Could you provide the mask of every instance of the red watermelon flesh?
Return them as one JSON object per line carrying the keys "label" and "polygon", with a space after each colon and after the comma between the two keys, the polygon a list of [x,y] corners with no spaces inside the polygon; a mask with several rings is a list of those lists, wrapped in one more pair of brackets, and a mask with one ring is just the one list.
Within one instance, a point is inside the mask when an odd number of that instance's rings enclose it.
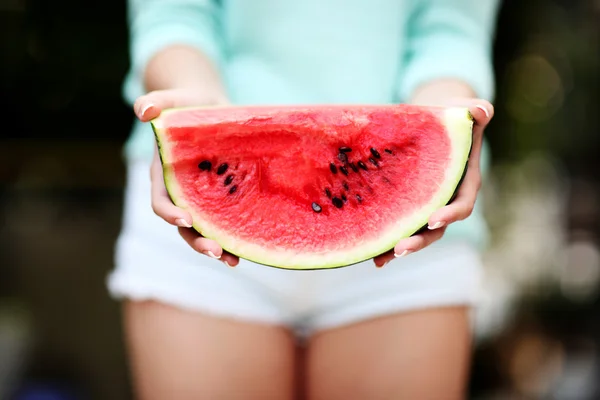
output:
{"label": "red watermelon flesh", "polygon": [[195,229],[203,235],[215,240],[229,252],[261,264],[290,269],[318,269],[345,266],[371,258],[393,248],[398,241],[413,234],[426,224],[430,214],[450,201],[463,176],[471,147],[472,117],[467,109],[422,107],[403,105],[369,106],[324,106],[307,106],[188,108],[165,110],[152,124],[158,143],[167,188],[174,203],[192,213]]}

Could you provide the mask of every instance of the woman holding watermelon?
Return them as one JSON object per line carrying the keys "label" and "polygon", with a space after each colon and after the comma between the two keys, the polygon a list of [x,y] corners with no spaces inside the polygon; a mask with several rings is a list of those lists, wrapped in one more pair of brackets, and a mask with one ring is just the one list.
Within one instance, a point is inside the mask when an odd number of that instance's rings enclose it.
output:
{"label": "woman holding watermelon", "polygon": [[[485,242],[485,225],[475,203],[487,154],[482,132],[492,117],[493,81],[491,50],[498,0],[379,0],[375,2],[338,0],[252,0],[129,0],[131,39],[131,69],[124,89],[138,119],[126,148],[128,179],[123,229],[117,245],[116,267],[108,282],[112,295],[124,299],[125,324],[136,393],[140,399],[292,399],[301,394],[310,399],[459,399],[465,396],[471,342],[469,312],[476,300],[480,270],[479,249]],[[292,104],[297,103],[380,103],[451,104],[468,106],[475,118],[474,143],[467,175],[454,202],[431,215],[428,231],[399,242],[393,252],[375,258],[376,271],[371,263],[333,271],[294,272],[255,265],[224,252],[217,243],[193,233],[190,214],[172,204],[166,191],[149,121],[169,107],[240,104]]]}

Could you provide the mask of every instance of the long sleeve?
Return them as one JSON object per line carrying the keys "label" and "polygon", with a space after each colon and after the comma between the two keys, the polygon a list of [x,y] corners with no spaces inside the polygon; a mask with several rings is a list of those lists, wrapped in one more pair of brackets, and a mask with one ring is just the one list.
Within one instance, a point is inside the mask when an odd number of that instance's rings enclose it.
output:
{"label": "long sleeve", "polygon": [[454,78],[462,80],[472,87],[477,96],[491,101],[494,95],[494,77],[492,55],[492,47],[499,0],[416,0],[409,18],[407,50],[405,54],[405,68],[400,78],[399,96],[402,101],[408,101],[416,88],[422,84],[437,78]]}
{"label": "long sleeve", "polygon": [[128,19],[130,39],[130,69],[126,78],[124,89],[124,96],[130,102],[143,93],[143,75],[147,62],[160,50],[170,45],[181,44],[192,46],[201,50],[218,65],[223,56],[223,45],[220,22],[220,7],[218,0],[128,0]]}

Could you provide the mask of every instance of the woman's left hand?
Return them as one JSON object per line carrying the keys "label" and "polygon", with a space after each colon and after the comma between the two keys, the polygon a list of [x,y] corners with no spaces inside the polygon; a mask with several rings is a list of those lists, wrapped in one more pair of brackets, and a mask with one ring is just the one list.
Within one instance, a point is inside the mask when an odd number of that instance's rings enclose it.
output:
{"label": "woman's left hand", "polygon": [[472,150],[468,163],[468,170],[453,202],[435,211],[428,220],[428,230],[400,241],[393,250],[374,258],[375,265],[380,268],[396,257],[402,257],[420,250],[442,238],[448,225],[457,221],[463,220],[470,216],[473,210],[477,196],[481,186],[480,157],[484,131],[494,114],[494,108],[488,101],[469,98],[467,99],[454,99],[446,103],[447,106],[457,106],[468,107],[474,118]]}

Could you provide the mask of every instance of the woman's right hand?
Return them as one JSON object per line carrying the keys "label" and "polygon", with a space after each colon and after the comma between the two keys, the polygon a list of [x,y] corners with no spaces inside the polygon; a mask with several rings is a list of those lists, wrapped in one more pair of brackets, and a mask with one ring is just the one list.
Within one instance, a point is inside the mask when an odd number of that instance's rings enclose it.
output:
{"label": "woman's right hand", "polygon": [[[192,218],[190,213],[174,205],[169,196],[165,186],[162,167],[156,145],[150,171],[152,207],[155,213],[167,222],[177,227],[181,236],[193,249],[209,257],[219,259],[232,268],[239,263],[239,258],[223,250],[217,242],[203,237],[192,228]],[[162,110],[175,107],[209,105],[227,105],[228,101],[223,98],[209,98],[200,94],[196,91],[181,89],[171,89],[151,92],[138,98],[134,104],[134,111],[138,119],[145,123],[159,116]]]}

